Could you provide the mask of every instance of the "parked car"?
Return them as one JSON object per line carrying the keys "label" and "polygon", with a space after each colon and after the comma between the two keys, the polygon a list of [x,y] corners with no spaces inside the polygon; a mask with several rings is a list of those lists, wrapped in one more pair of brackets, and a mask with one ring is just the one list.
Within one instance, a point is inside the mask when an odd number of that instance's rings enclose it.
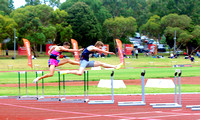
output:
{"label": "parked car", "polygon": [[166,52],[166,49],[164,44],[159,44],[157,48],[158,52]]}
{"label": "parked car", "polygon": [[139,50],[137,51],[141,53],[144,52],[144,46],[142,45],[137,45],[139,46],[134,45],[134,48]]}

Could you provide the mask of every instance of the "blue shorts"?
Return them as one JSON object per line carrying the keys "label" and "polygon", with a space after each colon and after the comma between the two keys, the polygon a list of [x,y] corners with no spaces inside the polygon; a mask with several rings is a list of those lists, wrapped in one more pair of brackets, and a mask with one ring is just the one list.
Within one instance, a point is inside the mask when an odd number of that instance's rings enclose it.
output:
{"label": "blue shorts", "polygon": [[84,68],[89,67],[94,67],[94,65],[95,61],[92,61],[80,60],[80,67]]}

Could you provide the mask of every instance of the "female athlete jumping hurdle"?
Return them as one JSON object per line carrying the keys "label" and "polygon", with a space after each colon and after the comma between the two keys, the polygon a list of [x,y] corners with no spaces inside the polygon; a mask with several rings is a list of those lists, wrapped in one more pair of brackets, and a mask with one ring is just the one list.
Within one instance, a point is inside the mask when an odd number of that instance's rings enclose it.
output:
{"label": "female athlete jumping hurdle", "polygon": [[82,51],[83,49],[76,50],[74,49],[68,49],[70,48],[70,44],[69,42],[65,42],[64,41],[63,46],[55,46],[51,47],[51,48],[48,52],[48,53],[50,56],[48,63],[49,67],[50,67],[49,71],[50,71],[49,73],[44,75],[45,76],[38,77],[32,81],[34,82],[32,83],[35,83],[44,78],[51,77],[54,75],[55,67],[63,65],[67,63],[74,65],[80,65],[80,63],[79,62],[68,59],[58,60],[57,59],[58,56],[61,56],[61,53],[64,51],[69,52],[73,52]]}
{"label": "female athlete jumping hurdle", "polygon": [[94,46],[92,45],[88,46],[83,52],[80,59],[80,66],[79,70],[74,70],[62,72],[62,74],[72,74],[81,75],[83,74],[86,67],[96,67],[101,66],[105,68],[109,68],[120,69],[123,65],[123,63],[121,63],[118,65],[112,65],[104,63],[97,61],[89,61],[89,55],[95,53],[93,52],[98,52],[110,54],[115,55],[115,53],[106,51],[104,50],[102,50],[102,48],[104,45],[101,41],[97,41]]}

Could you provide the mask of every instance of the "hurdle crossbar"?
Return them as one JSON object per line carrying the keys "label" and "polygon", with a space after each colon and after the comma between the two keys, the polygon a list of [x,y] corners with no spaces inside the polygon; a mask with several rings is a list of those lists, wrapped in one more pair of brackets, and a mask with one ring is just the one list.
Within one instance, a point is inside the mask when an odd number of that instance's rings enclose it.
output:
{"label": "hurdle crossbar", "polygon": [[[175,103],[151,103],[150,105],[154,108],[182,108],[181,101],[181,70],[176,70],[175,73]],[[179,77],[179,104],[177,101],[177,73]]]}
{"label": "hurdle crossbar", "polygon": [[114,96],[113,83],[113,79],[114,71],[112,71],[111,76],[111,98],[112,96],[111,100],[93,100],[88,102],[88,104],[114,104]]}

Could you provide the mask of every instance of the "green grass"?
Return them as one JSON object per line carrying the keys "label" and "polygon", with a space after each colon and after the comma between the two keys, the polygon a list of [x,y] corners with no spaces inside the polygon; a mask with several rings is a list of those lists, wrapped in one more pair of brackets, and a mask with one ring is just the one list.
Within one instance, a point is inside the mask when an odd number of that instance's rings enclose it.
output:
{"label": "green grass", "polygon": [[[120,88],[114,89],[114,94],[137,94],[141,93],[141,86],[137,85],[127,85],[127,88]],[[84,90],[83,86],[67,86],[66,89],[66,95],[82,95],[84,94]],[[1,94],[0,94],[1,96],[14,95],[18,95],[18,87],[0,87]],[[96,86],[89,86],[89,94],[111,94],[110,88],[99,88]],[[145,93],[174,93],[174,89],[172,88],[145,88]],[[200,85],[181,85],[182,90],[181,91],[186,93],[191,92],[200,92]],[[45,89],[45,95],[57,95],[59,94],[58,87],[59,86],[46,86]],[[36,87],[28,87],[28,95],[36,95]],[[21,94],[24,95],[25,95],[26,92],[24,87],[22,87],[21,90]],[[39,95],[42,95],[42,89],[43,88],[39,87]],[[61,93],[62,91],[64,89],[61,89]],[[63,94],[62,92],[61,95]]]}
{"label": "green grass", "polygon": [[[174,77],[174,73],[177,68],[138,68],[136,69],[125,69],[115,70],[115,71],[114,79],[125,80],[134,79],[138,79],[142,78],[140,76],[141,71],[144,69],[146,70],[146,72],[145,78],[169,78]],[[16,72],[0,72],[0,84],[7,84],[18,83],[18,73]],[[93,71],[89,70],[89,80],[92,81],[97,81],[101,79],[110,79],[110,76],[111,70],[103,70]],[[182,70],[182,77],[188,77],[199,76],[200,67],[181,67],[183,68],[178,68]],[[66,75],[66,80],[83,80],[83,74],[82,76],[78,76],[69,74],[70,75]],[[58,82],[58,76],[56,71],[54,75],[55,76],[48,78],[47,79],[46,77],[45,82]],[[33,79],[37,77],[35,77],[35,72],[28,72],[27,77],[28,75],[28,80],[27,78],[28,83],[32,83]],[[21,83],[24,83],[25,79],[25,75],[23,74],[22,73],[20,77],[21,79]],[[48,71],[43,72],[46,73],[48,73]],[[39,75],[41,75],[40,73]]]}
{"label": "green grass", "polygon": [[[22,70],[48,70],[48,57],[42,56],[34,60],[32,60],[33,66],[33,68],[30,68],[27,64],[27,57],[25,56],[23,56],[14,60],[13,60],[9,58],[5,59],[6,58],[2,59],[0,57],[0,62],[1,66],[0,67],[0,71],[5,71]],[[142,54],[140,54],[139,59],[135,59],[129,58],[130,59],[125,58],[126,66],[124,66],[128,68],[131,67],[160,67],[167,66],[171,67],[175,64],[191,64],[191,61],[187,59],[183,59],[183,56],[178,57],[180,58],[175,59],[171,59],[167,58],[169,56],[165,56],[165,58],[163,59],[152,58],[151,56],[147,57]],[[120,63],[119,58],[120,57],[113,56],[112,57],[106,58],[90,58],[90,60],[100,61],[106,63],[115,65]],[[79,67],[80,66],[69,65],[71,64],[66,64],[57,68],[60,69],[78,69]],[[194,64],[193,62],[193,66],[197,66],[198,67],[200,66],[200,62],[195,62]],[[200,60],[199,58],[195,57],[195,59],[196,61]],[[73,56],[70,60],[74,60]],[[13,66],[10,66],[11,65]]]}

